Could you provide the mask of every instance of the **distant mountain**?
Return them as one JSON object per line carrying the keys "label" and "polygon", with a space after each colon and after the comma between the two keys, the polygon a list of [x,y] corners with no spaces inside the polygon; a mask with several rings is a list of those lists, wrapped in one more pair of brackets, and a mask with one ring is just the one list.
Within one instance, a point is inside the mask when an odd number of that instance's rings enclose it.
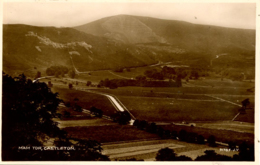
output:
{"label": "distant mountain", "polygon": [[203,52],[216,54],[232,52],[233,53],[251,51],[255,49],[255,30],[251,30],[228,28],[206,25],[199,25],[181,21],[167,20],[146,17],[123,15],[119,15],[101,19],[87,24],[75,27],[78,30],[86,33],[104,37],[125,43],[137,44],[158,43],[168,44],[174,47],[183,49],[190,52]]}
{"label": "distant mountain", "polygon": [[73,28],[40,27],[25,25],[3,25],[3,67],[4,71],[23,71],[35,67],[40,67],[45,68],[52,65],[64,65],[71,67],[73,61],[78,71],[84,71],[106,69],[111,69],[121,67],[131,67],[151,65],[160,62],[172,62],[172,64],[182,64],[192,66],[218,67],[241,68],[241,69],[250,68],[254,71],[255,59],[255,30],[235,29],[204,25],[198,25],[180,21],[166,20],[144,17],[122,15],[104,18],[81,26]]}

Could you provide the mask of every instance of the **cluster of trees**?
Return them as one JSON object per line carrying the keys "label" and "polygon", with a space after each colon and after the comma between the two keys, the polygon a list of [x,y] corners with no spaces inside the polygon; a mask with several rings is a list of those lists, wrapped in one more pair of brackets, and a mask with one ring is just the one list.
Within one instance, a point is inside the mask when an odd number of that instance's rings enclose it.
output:
{"label": "cluster of trees", "polygon": [[124,72],[125,69],[126,71],[129,72],[132,70],[129,68],[117,67],[112,70],[115,72]]}
{"label": "cluster of trees", "polygon": [[165,148],[163,148],[159,150],[156,156],[156,161],[191,161],[193,160],[189,157],[183,155],[179,156],[177,156],[177,155],[174,151],[174,150],[167,147]]}
{"label": "cluster of trees", "polygon": [[100,119],[103,115],[103,111],[102,110],[95,107],[91,107],[90,110],[91,114],[93,114],[97,117],[100,117]]}
{"label": "cluster of trees", "polygon": [[119,87],[130,86],[134,86],[151,87],[178,87],[182,86],[180,78],[179,81],[147,81],[146,78],[142,77],[143,76],[139,76],[135,79],[137,80],[127,79],[114,79],[108,80],[110,79],[101,80],[98,85],[98,87],[107,87],[111,89],[115,89]]}
{"label": "cluster of trees", "polygon": [[[23,75],[13,78],[3,72],[2,109],[2,159],[3,161],[40,160],[56,160],[63,161],[68,160],[70,161],[75,160],[79,161],[80,160],[109,160],[109,158],[101,153],[102,149],[101,144],[95,141],[74,139],[73,143],[64,130],[59,129],[58,124],[51,119],[61,117],[61,114],[57,113],[57,108],[61,101],[58,97],[58,93],[52,93],[46,84],[38,82],[32,83],[32,80],[28,79]],[[66,146],[75,148],[75,150],[33,150],[31,146],[44,146],[46,139],[51,138],[55,139],[53,146],[60,147]],[[23,146],[31,147],[27,150],[23,150],[18,147]]]}
{"label": "cluster of trees", "polygon": [[60,76],[64,77],[64,74],[66,74],[70,71],[69,70],[66,66],[62,66],[56,65],[58,66],[52,66],[46,69],[46,74],[49,76],[54,76],[58,77]]}
{"label": "cluster of trees", "polygon": [[[198,135],[197,133],[192,132],[188,132],[185,130],[183,130],[183,129],[178,132],[176,131],[165,130],[161,127],[156,125],[157,124],[153,122],[151,123],[146,122],[148,121],[142,120],[134,120],[136,121],[132,124],[139,129],[144,130],[148,132],[157,134],[162,138],[166,138],[179,139],[179,140],[188,142],[192,143],[205,144],[205,139],[202,135]],[[208,139],[208,142],[210,146],[215,146],[215,138],[214,136],[210,136]]]}
{"label": "cluster of trees", "polygon": [[147,78],[155,80],[173,79],[177,80],[176,79],[178,78],[179,79],[197,79],[200,77],[204,76],[208,76],[207,72],[206,70],[201,68],[183,67],[177,67],[175,68],[164,66],[161,71],[156,70],[158,69],[154,69],[146,70],[144,73],[144,74]]}
{"label": "cluster of trees", "polygon": [[126,111],[120,112],[122,111],[118,111],[112,115],[111,118],[114,122],[118,122],[119,124],[124,125],[129,124],[129,123],[131,119],[131,115]]}
{"label": "cluster of trees", "polygon": [[41,72],[39,71],[38,70],[35,76],[35,80],[36,79],[41,77]]}

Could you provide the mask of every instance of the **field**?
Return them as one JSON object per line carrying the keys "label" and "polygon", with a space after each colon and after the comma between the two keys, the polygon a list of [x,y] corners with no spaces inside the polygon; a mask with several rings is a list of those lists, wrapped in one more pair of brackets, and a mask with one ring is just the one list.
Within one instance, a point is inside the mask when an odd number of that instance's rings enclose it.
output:
{"label": "field", "polygon": [[[235,82],[227,80],[222,81],[216,80],[200,80],[189,82],[195,86],[175,88],[158,88],[136,87],[125,87],[114,89],[88,87],[80,83],[74,88],[84,88],[92,91],[109,94],[117,97],[137,119],[156,123],[163,126],[166,129],[178,131],[184,129],[189,132],[195,132],[202,135],[206,138],[211,135],[214,135],[218,141],[224,142],[233,141],[239,142],[246,141],[253,143],[254,137],[254,93],[246,90],[255,84],[248,82]],[[77,127],[72,127],[77,123],[63,123],[66,128],[63,128],[76,138],[85,138],[96,139],[102,142],[124,141],[151,138],[158,135],[152,135],[134,128],[117,126],[105,122],[103,126],[100,122],[98,127],[94,127],[95,123],[90,122],[80,121]],[[92,106],[102,109],[105,115],[110,115],[115,112],[115,109],[109,100],[104,96],[99,94],[95,94],[83,91],[67,89],[66,85],[63,87],[58,87],[59,82],[55,80],[56,85],[51,89],[55,92],[58,92],[60,97],[66,102],[70,102],[71,104],[75,104],[74,98],[78,98],[77,104],[81,105],[83,108],[88,109]],[[237,115],[242,105],[240,102],[249,97],[250,103],[245,114]],[[171,122],[178,123],[196,123],[195,127],[180,125],[164,125]],[[205,82],[211,85],[207,87],[201,85]],[[243,124],[239,122],[249,122]],[[215,84],[212,88],[211,84]],[[231,122],[233,118],[235,121]],[[87,122],[88,127],[85,126]]]}
{"label": "field", "polygon": [[[71,105],[74,105],[75,103],[79,105],[83,108],[88,110],[93,106],[97,108],[102,110],[104,115],[112,115],[116,110],[111,103],[107,98],[107,97],[101,95],[90,93],[85,92],[76,90],[63,88],[53,86],[55,87],[51,88],[53,92],[57,92],[59,93],[59,97],[66,103],[66,102],[70,102]],[[78,101],[74,101],[75,98],[78,98]]]}
{"label": "field", "polygon": [[207,138],[211,135],[215,136],[216,140],[222,142],[227,143],[230,141],[236,142],[237,144],[242,142],[245,141],[249,142],[250,143],[254,143],[254,134],[252,133],[244,133],[228,130],[224,130],[208,128],[196,127],[185,126],[175,125],[165,125],[160,127],[164,128],[166,130],[175,131],[179,132],[182,129],[186,130],[188,132],[194,132],[200,135],[203,135],[205,139],[206,138]]}
{"label": "field", "polygon": [[184,121],[188,122],[201,121],[213,121],[226,120],[230,120],[236,115],[238,111],[237,106],[227,103],[223,103],[217,100],[204,100],[206,101],[185,99],[181,100],[171,98],[167,99],[158,97],[156,98],[134,97],[122,96],[118,97],[121,101],[131,112],[134,116],[138,119],[157,122],[180,122]]}
{"label": "field", "polygon": [[246,114],[241,114],[236,117],[235,121],[239,121],[244,122],[254,123],[255,119],[255,111],[253,110],[246,110]]}
{"label": "field", "polygon": [[[181,122],[218,121],[231,121],[238,113],[241,106],[241,101],[249,97],[250,101],[250,104],[246,114],[240,114],[234,119],[237,121],[250,122],[254,122],[254,97],[253,93],[246,90],[246,86],[250,86],[251,82],[235,82],[228,80],[221,81],[216,79],[212,80],[207,79],[205,80],[200,80],[192,82],[200,83],[217,84],[215,87],[194,87],[166,88],[127,87],[124,87],[116,89],[94,88],[90,88],[81,83],[75,88],[86,88],[94,91],[113,95],[117,96],[122,103],[126,106],[137,119],[159,122]],[[103,110],[105,115],[110,115],[115,112],[115,109],[107,98],[101,95],[80,91],[60,88],[54,85],[53,91],[59,92],[61,98],[66,102],[70,102],[74,104],[73,98],[79,98],[78,104],[84,108],[89,109],[93,106]]]}
{"label": "field", "polygon": [[[250,101],[250,105],[247,107],[254,109],[254,93],[246,91],[248,87],[254,83],[248,82],[240,82],[213,80],[205,80],[208,84],[209,82],[219,85],[212,87],[191,87],[169,88],[156,88],[134,87],[124,87],[116,89],[93,89],[93,90],[114,95],[118,97],[121,101],[133,114],[137,118],[143,120],[162,122],[181,121],[191,122],[198,121],[224,121],[226,120],[231,121],[238,113],[242,105],[240,102],[249,97]],[[248,109],[247,114],[239,115],[236,119],[237,121],[250,122],[254,122],[254,110]]]}
{"label": "field", "polygon": [[110,142],[128,141],[133,140],[139,140],[146,139],[159,138],[159,136],[155,134],[151,134],[128,125],[107,125],[109,126],[105,126],[75,127],[67,127],[63,130],[67,131],[69,135],[73,138],[86,139],[90,139],[95,140],[101,143]]}

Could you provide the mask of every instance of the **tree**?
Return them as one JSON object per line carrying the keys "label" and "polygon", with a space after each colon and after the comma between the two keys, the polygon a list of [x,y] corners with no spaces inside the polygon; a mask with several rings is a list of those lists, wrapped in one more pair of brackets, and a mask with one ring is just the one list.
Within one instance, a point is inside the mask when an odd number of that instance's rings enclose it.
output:
{"label": "tree", "polygon": [[235,156],[234,157],[235,160],[238,161],[254,161],[255,158],[253,157],[255,156],[254,149],[254,144],[252,144],[250,145],[245,142],[242,142],[239,146],[239,154]]}
{"label": "tree", "polygon": [[71,78],[75,78],[75,74],[76,75],[74,70],[70,70],[68,73],[68,76]]}
{"label": "tree", "polygon": [[71,116],[70,112],[66,111],[65,110],[63,116],[66,118],[72,117]]}
{"label": "tree", "polygon": [[229,141],[228,144],[229,148],[232,150],[236,149],[236,143],[232,141]]}
{"label": "tree", "polygon": [[124,125],[129,124],[129,123],[131,119],[131,118],[130,114],[126,111],[120,112],[122,111],[117,111],[116,113],[111,116],[111,117],[113,120],[113,121],[117,122],[122,125]]}
{"label": "tree", "polygon": [[198,137],[197,133],[189,132],[191,133],[187,133],[186,137],[186,141],[191,143],[195,143],[197,139],[197,135]]}
{"label": "tree", "polygon": [[246,99],[241,102],[242,103],[242,107],[245,111],[246,107],[250,104],[249,98]]}
{"label": "tree", "polygon": [[35,80],[36,79],[41,77],[41,72],[39,71],[38,70],[35,76]]}
{"label": "tree", "polygon": [[137,118],[133,123],[133,126],[138,127],[140,122]]}
{"label": "tree", "polygon": [[83,110],[81,106],[77,104],[74,105],[74,110],[78,112],[82,112]]}
{"label": "tree", "polygon": [[146,80],[146,77],[141,75],[140,75],[135,78],[138,82],[142,82]]}
{"label": "tree", "polygon": [[[51,119],[61,117],[61,114],[57,113],[57,108],[61,102],[57,93],[52,93],[46,84],[38,82],[34,83],[30,80],[27,80],[25,76],[21,75],[13,78],[4,73],[3,76],[2,105],[2,160],[6,161],[23,160],[91,160],[108,160],[108,158],[100,153],[102,149],[99,143],[86,140],[74,140],[79,143],[73,145],[67,136],[65,131],[59,129],[58,124]],[[75,146],[76,150],[69,151],[65,150],[44,151],[30,150],[20,150],[19,147],[24,146],[30,147],[35,146],[43,146],[43,143],[50,138],[56,139],[53,145],[58,147],[63,146]]]}
{"label": "tree", "polygon": [[109,86],[110,89],[114,89],[118,88],[117,84],[115,83],[110,83]]}
{"label": "tree", "polygon": [[200,144],[205,144],[205,138],[201,135],[199,135],[197,139],[197,143]]}
{"label": "tree", "polygon": [[87,81],[87,84],[85,85],[89,86],[93,83],[91,81]]}
{"label": "tree", "polygon": [[209,144],[209,146],[215,147],[216,146],[216,142],[215,137],[216,136],[210,135],[207,140]]}
{"label": "tree", "polygon": [[185,141],[186,140],[186,136],[187,134],[186,130],[182,130],[184,129],[180,130],[179,134],[179,138],[181,141]]}
{"label": "tree", "polygon": [[147,127],[148,123],[146,120],[142,120],[139,122],[138,129],[139,129],[143,130]]}
{"label": "tree", "polygon": [[190,157],[183,155],[179,156],[176,158],[176,161],[192,161],[192,159]]}
{"label": "tree", "polygon": [[171,149],[167,147],[166,148],[160,149],[157,154],[156,157],[156,161],[172,161],[176,160],[176,154],[173,149]]}
{"label": "tree", "polygon": [[68,86],[70,90],[71,88],[72,90],[73,86],[70,82]]}
{"label": "tree", "polygon": [[93,114],[97,117],[102,117],[103,115],[103,111],[102,110],[95,107],[91,107],[90,110],[91,114]]}
{"label": "tree", "polygon": [[53,83],[52,85],[51,81],[48,81],[48,86],[49,88],[53,87]]}
{"label": "tree", "polygon": [[154,122],[150,124],[148,128],[148,131],[151,133],[156,133],[157,129],[157,127],[156,122],[155,124]]}
{"label": "tree", "polygon": [[217,153],[213,150],[208,150],[204,151],[205,155],[199,156],[194,160],[196,161],[232,161],[232,158],[228,156],[216,154]]}
{"label": "tree", "polygon": [[158,127],[157,129],[157,133],[162,139],[164,137],[165,131],[162,127]]}
{"label": "tree", "polygon": [[178,135],[177,131],[172,131],[171,134],[173,139],[177,139]]}
{"label": "tree", "polygon": [[117,67],[112,71],[117,72],[123,72],[124,68],[117,66],[119,67]]}
{"label": "tree", "polygon": [[175,82],[176,82],[178,87],[182,87],[182,83],[181,78],[182,77],[178,76],[175,78]]}

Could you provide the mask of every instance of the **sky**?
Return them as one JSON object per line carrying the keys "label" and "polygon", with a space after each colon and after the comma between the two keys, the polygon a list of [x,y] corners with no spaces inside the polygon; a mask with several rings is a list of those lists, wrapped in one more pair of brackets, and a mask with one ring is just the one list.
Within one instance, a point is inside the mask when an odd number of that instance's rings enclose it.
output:
{"label": "sky", "polygon": [[58,0],[38,0],[18,2],[18,1],[11,2],[6,0],[3,4],[3,24],[25,24],[39,26],[71,27],[85,24],[105,17],[122,14],[144,16],[172,20],[180,20],[192,23],[199,24],[213,25],[227,27],[250,29],[256,29],[256,3],[178,3],[175,1],[154,2],[150,1],[122,1],[118,2],[106,1],[91,2],[87,1]]}

